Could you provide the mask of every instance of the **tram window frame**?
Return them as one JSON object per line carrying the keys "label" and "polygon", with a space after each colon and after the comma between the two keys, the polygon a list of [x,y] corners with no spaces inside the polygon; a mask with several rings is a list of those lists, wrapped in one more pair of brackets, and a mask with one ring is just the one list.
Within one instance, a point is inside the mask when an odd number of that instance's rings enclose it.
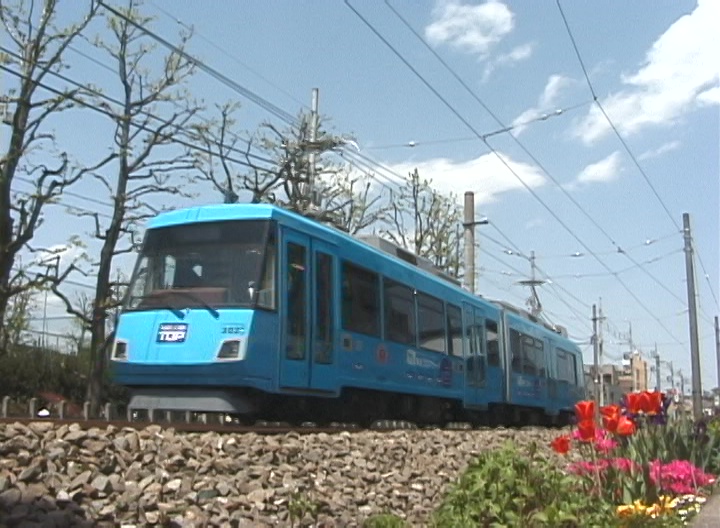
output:
{"label": "tram window frame", "polygon": [[447,343],[446,347],[449,355],[457,357],[463,357],[463,327],[462,312],[461,308],[451,303],[447,303],[446,308],[446,329]]}
{"label": "tram window frame", "polygon": [[487,363],[489,367],[500,367],[501,365],[500,347],[498,327],[498,322],[490,319],[485,319],[485,342],[487,357]]}
{"label": "tram window frame", "polygon": [[334,313],[335,309],[333,292],[334,282],[334,256],[321,251],[315,251],[315,265],[316,299],[315,306],[316,330],[317,334],[314,346],[314,361],[323,364],[329,364],[333,362],[334,320]]}
{"label": "tram window frame", "polygon": [[[398,343],[415,346],[417,337],[417,311],[415,303],[415,293],[414,289],[402,283],[387,278],[383,278],[384,313],[383,315],[384,333],[385,339]],[[393,301],[397,300],[402,303],[401,308],[409,308],[409,313],[394,308]],[[406,328],[403,328],[403,322],[397,318],[406,316],[407,322]]]}
{"label": "tram window frame", "polygon": [[[443,301],[426,293],[418,292],[416,296],[417,310],[417,346],[424,350],[445,354],[447,353],[447,332],[444,305]],[[421,329],[426,329],[430,331],[429,336],[433,335],[432,330],[439,330],[441,326],[443,334],[438,338],[430,340],[424,340]],[[433,323],[440,323],[439,325]]]}
{"label": "tram window frame", "polygon": [[515,329],[509,328],[509,345],[511,361],[511,371],[518,374],[524,373],[523,372],[521,337],[521,333]]}
{"label": "tram window frame", "polygon": [[557,366],[557,379],[568,383],[572,385],[578,385],[577,366],[577,360],[576,355],[562,348],[556,348]]}
{"label": "tram window frame", "polygon": [[347,331],[359,333],[373,337],[381,337],[380,284],[380,275],[357,265],[349,261],[343,260],[341,268],[341,308],[342,328]]}

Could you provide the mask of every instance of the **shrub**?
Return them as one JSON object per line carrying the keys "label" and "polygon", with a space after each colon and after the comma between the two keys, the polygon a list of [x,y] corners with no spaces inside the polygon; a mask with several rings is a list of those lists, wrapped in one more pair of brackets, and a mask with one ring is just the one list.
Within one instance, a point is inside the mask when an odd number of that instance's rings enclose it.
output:
{"label": "shrub", "polygon": [[613,506],[592,496],[585,491],[579,478],[557,467],[557,461],[552,461],[538,452],[536,446],[532,445],[527,456],[520,455],[511,444],[506,444],[502,449],[483,453],[467,470],[457,483],[453,486],[433,517],[433,525],[437,527],[517,526],[530,527],[543,526],[566,527],[593,526],[618,526],[619,522]]}

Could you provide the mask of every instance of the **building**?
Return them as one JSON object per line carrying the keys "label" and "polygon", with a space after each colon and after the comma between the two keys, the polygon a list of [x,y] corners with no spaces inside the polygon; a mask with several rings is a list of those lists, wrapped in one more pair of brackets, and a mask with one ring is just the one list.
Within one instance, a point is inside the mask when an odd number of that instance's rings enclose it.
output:
{"label": "building", "polygon": [[618,383],[623,393],[637,392],[649,390],[648,381],[649,368],[647,362],[641,357],[640,353],[636,351],[630,355],[626,355],[623,361],[623,373],[618,379]]}
{"label": "building", "polygon": [[[602,397],[599,403],[603,405],[614,404],[619,404],[625,392],[620,384],[620,380],[624,373],[624,369],[615,365],[610,364],[608,365],[603,365],[601,369],[602,375]],[[595,369],[594,365],[585,366],[585,373],[587,393],[588,399],[595,399]]]}

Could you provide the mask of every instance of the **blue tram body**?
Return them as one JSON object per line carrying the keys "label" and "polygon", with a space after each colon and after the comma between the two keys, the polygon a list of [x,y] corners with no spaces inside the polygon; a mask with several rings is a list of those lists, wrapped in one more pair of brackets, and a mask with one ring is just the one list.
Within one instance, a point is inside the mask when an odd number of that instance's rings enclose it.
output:
{"label": "blue tram body", "polygon": [[245,414],[290,412],[314,420],[319,413],[353,419],[361,416],[430,422],[493,415],[521,422],[529,413],[552,421],[565,420],[584,393],[581,350],[567,337],[512,306],[473,295],[411,254],[379,239],[358,240],[340,231],[275,206],[256,204],[236,204],[198,207],[161,214],[150,222],[117,329],[111,359],[114,381],[131,389],[131,408],[208,411]]}

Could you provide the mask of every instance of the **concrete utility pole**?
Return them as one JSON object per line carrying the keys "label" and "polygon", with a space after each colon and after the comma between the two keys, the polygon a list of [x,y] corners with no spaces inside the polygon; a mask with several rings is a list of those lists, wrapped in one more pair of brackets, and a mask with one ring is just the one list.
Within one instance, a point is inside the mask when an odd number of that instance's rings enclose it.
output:
{"label": "concrete utility pole", "polygon": [[464,230],[465,260],[464,266],[465,272],[465,284],[467,289],[473,294],[475,293],[475,232],[474,218],[475,214],[474,193],[468,190],[464,195],[464,220],[463,224]]}
{"label": "concrete utility pole", "polygon": [[317,155],[316,150],[317,137],[319,125],[319,88],[313,88],[312,93],[311,109],[310,138],[311,149],[309,155],[309,165],[308,182],[310,202],[313,205],[319,205],[318,195],[315,188],[316,168],[316,159]]}
{"label": "concrete utility pole", "polygon": [[689,213],[683,213],[683,221],[684,245],[686,268],[688,304],[691,357],[692,394],[693,408],[693,415],[696,420],[701,418],[703,413],[702,404],[702,394],[701,371],[699,351],[699,343],[697,317],[695,279],[692,240]]}
{"label": "concrete utility pole", "polygon": [[474,193],[471,191],[466,191],[464,195],[464,217],[463,221],[464,235],[464,244],[465,248],[464,255],[465,260],[464,265],[465,280],[464,280],[466,288],[473,294],[475,294],[475,226],[480,225],[486,225],[490,222],[485,218],[475,221],[475,208]]}
{"label": "concrete utility pole", "polygon": [[656,391],[661,391],[661,363],[660,356],[657,351],[657,346],[655,343],[654,356],[656,364]]}
{"label": "concrete utility pole", "polygon": [[599,369],[599,344],[597,326],[598,328],[597,308],[595,304],[593,304],[592,309],[593,334],[592,339],[593,347],[594,369],[594,374],[593,378],[594,384],[595,402],[600,402],[600,394],[599,392],[601,375]]}
{"label": "concrete utility pole", "polygon": [[716,354],[717,382],[717,386],[720,387],[720,331],[719,316],[714,317],[715,338]]}
{"label": "concrete utility pole", "polygon": [[[537,292],[536,287],[545,284],[545,281],[537,278],[536,277],[535,254],[534,250],[531,252],[529,260],[531,265],[531,277],[530,279],[518,281],[518,284],[530,287],[531,292],[527,302],[531,314],[536,317],[540,315],[542,311],[542,305]],[[524,255],[519,255],[522,256],[527,259]]]}
{"label": "concrete utility pole", "polygon": [[603,323],[604,319],[602,309],[602,298],[600,298],[598,308],[599,313],[598,320],[599,323],[598,328],[598,343],[600,376],[600,383],[599,387],[600,393],[599,405],[604,407],[604,375],[603,368],[604,370],[603,351],[604,346],[603,335]]}

